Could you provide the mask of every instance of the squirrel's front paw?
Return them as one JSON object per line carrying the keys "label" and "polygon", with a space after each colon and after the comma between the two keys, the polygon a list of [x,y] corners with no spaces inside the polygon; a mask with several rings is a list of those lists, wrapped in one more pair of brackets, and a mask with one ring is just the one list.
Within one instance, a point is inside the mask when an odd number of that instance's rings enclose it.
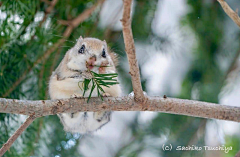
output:
{"label": "squirrel's front paw", "polygon": [[77,113],[68,113],[71,118],[74,118],[78,116],[79,114],[79,112],[75,112]]}
{"label": "squirrel's front paw", "polygon": [[69,97],[72,98],[81,98],[84,97],[80,94],[73,94]]}
{"label": "squirrel's front paw", "polygon": [[103,93],[102,96],[105,97],[109,97],[112,96],[108,93]]}
{"label": "squirrel's front paw", "polygon": [[98,122],[102,122],[101,121],[106,119],[109,120],[110,114],[112,112],[106,111],[102,111],[104,112],[94,112],[93,116],[95,120],[97,120]]}
{"label": "squirrel's front paw", "polygon": [[93,76],[92,75],[89,71],[86,71],[82,72],[82,77],[88,79],[92,79]]}

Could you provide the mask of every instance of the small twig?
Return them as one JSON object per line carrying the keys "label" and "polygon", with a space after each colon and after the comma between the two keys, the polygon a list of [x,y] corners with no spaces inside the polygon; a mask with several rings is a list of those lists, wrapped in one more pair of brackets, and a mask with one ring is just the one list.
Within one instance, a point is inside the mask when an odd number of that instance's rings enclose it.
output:
{"label": "small twig", "polygon": [[103,4],[105,0],[99,0],[97,3],[90,8],[86,10],[81,14],[75,18],[75,19],[71,21],[71,24],[74,26],[72,27],[77,27],[79,24],[80,23],[89,17],[92,13],[98,6]]}
{"label": "small twig", "polygon": [[143,93],[140,77],[139,69],[136,57],[135,48],[132,31],[131,26],[131,21],[130,17],[132,2],[132,0],[124,0],[123,2],[124,8],[123,12],[123,16],[121,20],[123,28],[123,34],[125,47],[129,64],[130,69],[130,73],[133,87],[135,101],[140,103],[144,102],[146,98],[145,97]]}
{"label": "small twig", "polygon": [[[45,52],[43,56],[42,56],[33,63],[32,67],[30,67],[26,70],[23,73],[19,78],[17,81],[12,84],[11,88],[8,89],[2,96],[2,97],[6,97],[7,96],[22,82],[30,71],[38,64],[42,62],[42,60],[46,60],[57,48],[65,42],[65,41],[70,35],[75,27],[76,27],[91,15],[95,9],[96,9],[97,5],[95,5],[90,8],[87,9],[72,21],[74,21],[74,24],[70,24],[65,30],[63,34],[63,38],[59,40],[50,48]],[[106,0],[101,0],[96,4],[100,4],[104,2]]]}
{"label": "small twig", "polygon": [[[50,14],[54,8],[56,4],[58,1],[59,0],[55,0],[51,1],[45,0],[44,2],[50,5],[48,8],[46,8],[44,16],[42,20],[40,21],[39,26],[40,28],[45,21],[46,21],[48,14]],[[35,35],[34,33],[31,37],[31,40],[33,40],[35,36]]]}
{"label": "small twig", "polygon": [[232,10],[230,6],[223,0],[218,0],[218,1],[227,15],[240,27],[240,16],[239,18],[238,13],[236,10],[236,12]]}
{"label": "small twig", "polygon": [[[49,5],[50,5],[47,9],[46,7],[45,13],[43,18],[39,24],[40,28],[42,24],[46,21],[48,14],[50,14],[53,10],[55,6],[58,1],[59,0],[52,0]],[[49,2],[48,0],[47,2]]]}
{"label": "small twig", "polygon": [[227,71],[226,76],[225,74],[225,79],[223,80],[226,80],[229,76],[230,73],[236,69],[236,65],[240,55],[240,48],[239,50],[235,55],[232,62],[231,61],[231,65],[230,65],[228,70]]}
{"label": "small twig", "polygon": [[[227,71],[226,72],[225,76],[223,78],[223,83],[221,87],[221,91],[224,91],[224,89],[227,85],[227,84],[232,82],[233,79],[234,80],[236,76],[232,75],[233,71],[234,73],[238,71],[238,67],[239,69],[237,62],[238,64],[238,60],[240,55],[240,48],[237,53],[236,51],[236,53]],[[231,81],[229,81],[229,77],[231,80]]]}
{"label": "small twig", "polygon": [[14,142],[22,133],[36,118],[34,115],[30,115],[32,116],[29,116],[26,120],[19,128],[8,140],[2,147],[0,150],[0,156],[4,156],[3,155],[11,146]]}
{"label": "small twig", "polygon": [[59,24],[68,26],[71,22],[67,20],[58,20],[58,22]]}
{"label": "small twig", "polygon": [[40,0],[43,2],[49,5],[51,4],[51,1],[47,0]]}
{"label": "small twig", "polygon": [[103,4],[105,0],[99,0],[97,3],[90,8],[85,10],[85,11],[72,20],[67,21],[65,20],[59,20],[59,23],[63,25],[66,25],[74,27],[74,28],[78,26],[79,24],[80,23],[88,18],[92,13],[98,6]]}

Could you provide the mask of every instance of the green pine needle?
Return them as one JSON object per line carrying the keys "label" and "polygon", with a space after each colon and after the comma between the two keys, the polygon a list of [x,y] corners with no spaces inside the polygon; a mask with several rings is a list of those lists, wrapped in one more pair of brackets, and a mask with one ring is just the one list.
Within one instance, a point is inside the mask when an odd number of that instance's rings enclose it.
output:
{"label": "green pine needle", "polygon": [[[110,86],[115,85],[120,83],[116,79],[118,75],[117,73],[103,74],[98,74],[92,71],[88,71],[91,73],[92,77],[91,79],[86,79],[85,77],[84,81],[80,81],[78,84],[79,88],[84,91],[83,93],[83,97],[85,94],[87,90],[88,92],[89,88],[89,84],[92,83],[92,85],[88,98],[87,102],[89,102],[90,99],[92,95],[93,90],[96,88],[97,88],[98,97],[101,97],[102,101],[103,99],[101,92],[104,93],[106,93],[105,92],[102,87],[103,86],[110,88]],[[81,87],[80,83],[82,83],[82,87]],[[83,89],[81,88],[83,87]]]}

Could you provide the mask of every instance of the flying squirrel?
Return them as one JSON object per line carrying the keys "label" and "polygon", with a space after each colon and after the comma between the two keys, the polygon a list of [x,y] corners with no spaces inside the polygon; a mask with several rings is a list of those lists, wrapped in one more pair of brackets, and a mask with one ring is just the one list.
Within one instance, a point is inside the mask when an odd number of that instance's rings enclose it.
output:
{"label": "flying squirrel", "polygon": [[[50,78],[49,85],[49,94],[51,99],[60,99],[78,97],[83,97],[83,90],[79,89],[78,83],[88,77],[88,70],[98,73],[103,74],[112,73],[116,73],[117,58],[115,54],[109,49],[105,40],[104,41],[94,38],[84,38],[80,37],[75,45],[70,49],[66,53],[64,57]],[[104,125],[110,121],[111,116],[111,112],[107,111],[100,112],[85,112],[69,113],[65,113],[57,114],[60,120],[64,127],[65,131],[73,133],[82,133],[80,134],[90,133],[99,129]],[[121,89],[119,83],[108,88],[103,86],[102,87],[105,93],[100,93],[104,96],[108,96],[117,97],[121,95]],[[96,89],[92,92],[92,97],[97,97],[98,95]],[[90,90],[85,93],[84,97],[88,97]],[[89,88],[91,90],[91,83]]]}

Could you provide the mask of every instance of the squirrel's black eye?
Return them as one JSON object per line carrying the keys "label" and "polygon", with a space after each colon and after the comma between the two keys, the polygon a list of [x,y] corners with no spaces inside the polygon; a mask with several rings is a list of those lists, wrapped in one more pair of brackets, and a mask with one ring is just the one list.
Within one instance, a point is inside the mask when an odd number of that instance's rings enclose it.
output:
{"label": "squirrel's black eye", "polygon": [[106,58],[106,53],[104,48],[102,52],[102,57]]}
{"label": "squirrel's black eye", "polygon": [[85,45],[82,45],[80,49],[77,51],[82,54],[83,54],[85,50]]}

